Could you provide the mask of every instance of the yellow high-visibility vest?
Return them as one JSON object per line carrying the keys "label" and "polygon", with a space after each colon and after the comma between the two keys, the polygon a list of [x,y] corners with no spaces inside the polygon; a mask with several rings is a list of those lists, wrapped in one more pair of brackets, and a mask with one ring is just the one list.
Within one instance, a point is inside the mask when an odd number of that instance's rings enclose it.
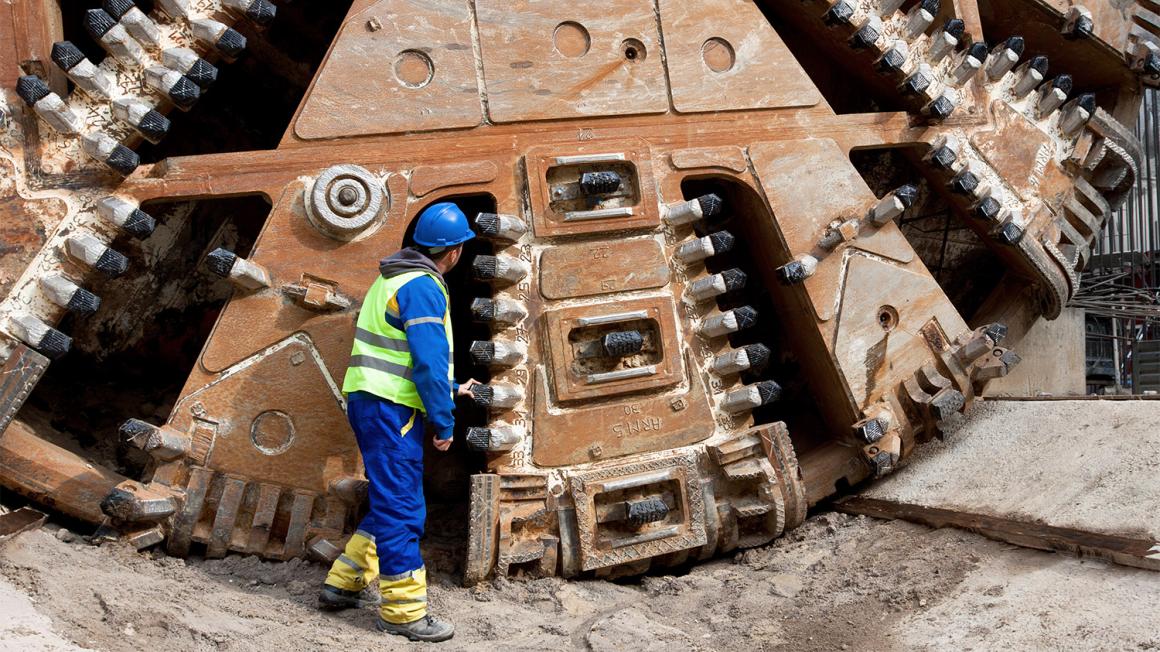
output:
{"label": "yellow high-visibility vest", "polygon": [[[365,297],[357,323],[351,357],[344,380],[342,391],[346,394],[357,391],[364,391],[399,404],[426,412],[413,379],[413,362],[405,331],[395,328],[385,320],[386,313],[399,319],[399,309],[396,298],[398,291],[408,282],[421,276],[428,276],[435,280],[445,297],[447,306],[442,319],[451,355],[448,362],[449,380],[454,379],[453,360],[454,341],[450,312],[450,299],[446,289],[436,276],[428,272],[414,271],[387,278],[378,276]],[[436,317],[424,317],[413,321],[420,323],[440,320]]]}

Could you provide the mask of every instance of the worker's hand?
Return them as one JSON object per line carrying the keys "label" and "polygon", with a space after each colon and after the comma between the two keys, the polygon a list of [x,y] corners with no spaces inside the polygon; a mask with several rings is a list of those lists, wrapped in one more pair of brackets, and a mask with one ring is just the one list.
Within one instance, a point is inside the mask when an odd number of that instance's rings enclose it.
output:
{"label": "worker's hand", "polygon": [[432,438],[434,446],[437,450],[444,452],[450,448],[454,438],[441,439],[436,436]]}
{"label": "worker's hand", "polygon": [[476,379],[470,379],[460,385],[458,391],[458,396],[464,397],[468,397],[472,396],[471,387],[477,384],[481,384]]}

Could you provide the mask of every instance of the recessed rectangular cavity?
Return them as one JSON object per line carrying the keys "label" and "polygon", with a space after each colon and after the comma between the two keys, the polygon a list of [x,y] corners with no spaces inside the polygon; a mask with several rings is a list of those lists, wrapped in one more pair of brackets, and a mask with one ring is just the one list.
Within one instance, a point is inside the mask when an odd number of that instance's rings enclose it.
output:
{"label": "recessed rectangular cavity", "polygon": [[618,146],[615,154],[607,150],[590,152],[591,144],[558,145],[533,148],[527,155],[527,175],[533,215],[533,227],[537,237],[543,237],[651,228],[659,225],[659,209],[652,169],[651,154],[646,143],[635,139],[612,144]]}
{"label": "recessed rectangular cavity", "polygon": [[675,321],[675,307],[670,296],[621,301],[597,306],[575,306],[545,312],[549,346],[555,371],[552,375],[558,401],[567,401],[671,387],[683,377],[683,359]]}

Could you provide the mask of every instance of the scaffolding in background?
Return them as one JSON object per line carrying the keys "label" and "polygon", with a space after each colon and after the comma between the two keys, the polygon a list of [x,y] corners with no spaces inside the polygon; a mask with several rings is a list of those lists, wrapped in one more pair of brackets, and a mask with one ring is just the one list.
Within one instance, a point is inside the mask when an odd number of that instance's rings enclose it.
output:
{"label": "scaffolding in background", "polygon": [[1142,144],[1143,158],[1135,186],[1125,204],[1110,217],[1106,228],[1097,241],[1093,257],[1082,278],[1081,288],[1070,305],[1086,311],[1087,384],[1089,393],[1142,393],[1160,390],[1160,196],[1160,93],[1147,89],[1134,132]]}

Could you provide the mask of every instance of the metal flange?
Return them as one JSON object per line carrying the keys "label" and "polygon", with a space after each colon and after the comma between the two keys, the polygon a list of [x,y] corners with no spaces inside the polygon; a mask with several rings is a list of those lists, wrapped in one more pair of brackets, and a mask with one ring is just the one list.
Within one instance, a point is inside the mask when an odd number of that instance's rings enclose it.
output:
{"label": "metal flange", "polygon": [[372,226],[385,211],[389,203],[389,194],[381,180],[363,167],[349,164],[344,164],[331,167],[322,172],[307,192],[306,204],[308,218],[319,231],[330,237],[341,240],[349,240]]}

